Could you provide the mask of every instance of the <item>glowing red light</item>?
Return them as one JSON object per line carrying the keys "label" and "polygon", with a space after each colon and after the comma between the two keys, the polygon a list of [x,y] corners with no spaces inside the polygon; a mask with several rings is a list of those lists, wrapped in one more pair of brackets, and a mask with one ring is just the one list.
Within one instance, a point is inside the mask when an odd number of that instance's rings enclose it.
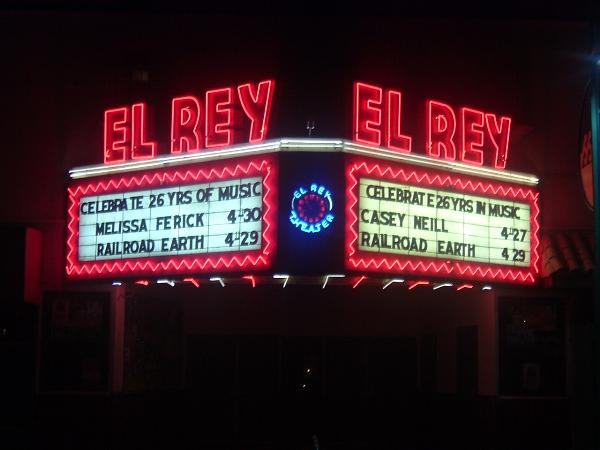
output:
{"label": "glowing red light", "polygon": [[255,277],[252,275],[245,275],[247,276],[243,276],[242,278],[250,281],[253,288],[257,287],[256,286],[256,284]]}
{"label": "glowing red light", "polygon": [[383,95],[383,91],[379,87],[359,82],[354,83],[354,107],[353,136],[355,141],[365,144],[379,146],[381,142],[382,107]]}
{"label": "glowing red light", "polygon": [[104,111],[104,164],[116,163],[124,161],[129,157],[130,145],[130,129],[128,125],[128,107],[120,107]]}
{"label": "glowing red light", "polygon": [[357,287],[362,281],[368,277],[364,276],[361,276],[355,283],[352,287],[353,289]]}
{"label": "glowing red light", "polygon": [[206,92],[206,107],[205,120],[206,124],[205,129],[206,137],[205,146],[209,148],[227,146],[231,145],[233,141],[232,119],[233,109],[232,97],[233,87],[221,88],[223,89],[210,90]]}
{"label": "glowing red light", "polygon": [[[426,154],[431,157],[449,160],[460,160],[470,164],[483,165],[486,151],[495,150],[494,165],[498,170],[506,167],[511,120],[507,117],[498,118],[495,114],[483,112],[474,108],[462,107],[458,116],[451,105],[435,100],[426,100],[426,128],[425,133]],[[402,92],[394,90],[384,90],[380,87],[356,81],[353,87],[353,139],[359,143],[372,146],[385,145],[388,149],[411,153],[412,147],[412,137],[401,132],[402,115]]]}
{"label": "glowing red light", "polygon": [[192,284],[197,288],[199,288],[200,284],[199,281],[194,278],[190,278],[192,277],[188,278],[184,278],[183,280],[184,282],[188,282]]}
{"label": "glowing red light", "polygon": [[132,136],[131,153],[132,159],[147,159],[154,158],[157,154],[157,142],[147,141],[145,124],[146,120],[146,104],[142,103],[139,103],[132,105],[132,119],[131,132]]}
{"label": "glowing red light", "polygon": [[[171,102],[170,151],[174,154],[197,151],[203,148],[214,148],[232,145],[242,126],[239,122],[245,116],[249,121],[248,143],[262,142],[267,136],[271,108],[275,84],[275,80],[265,80],[257,84],[248,83],[233,87],[228,87],[206,91],[204,104],[193,95],[174,97]],[[137,103],[130,106],[109,109],[104,112],[104,144],[103,151],[105,164],[121,162],[131,159],[148,159],[158,156],[158,144],[148,139],[146,127],[147,117],[147,104]]]}
{"label": "glowing red light", "polygon": [[134,283],[140,285],[148,286],[149,282],[150,281],[144,280],[139,280]]}
{"label": "glowing red light", "polygon": [[200,127],[202,110],[199,100],[192,96],[176,97],[172,101],[171,126],[171,153],[176,153],[195,151],[199,150],[202,146],[202,139]]}
{"label": "glowing red light", "polygon": [[453,140],[456,128],[456,118],[453,110],[449,105],[429,99],[426,104],[427,115],[426,116],[426,130],[427,136],[426,145],[426,149],[428,156],[438,158],[442,157],[448,160],[456,160],[456,147]]}
{"label": "glowing red light", "polygon": [[463,162],[479,165],[483,165],[483,152],[484,134],[483,130],[484,124],[484,112],[464,107],[461,110],[462,142],[461,154]]}
{"label": "glowing red light", "polygon": [[411,152],[412,140],[411,136],[403,135],[401,132],[401,92],[391,90],[388,91],[387,112],[387,117],[388,121],[386,137],[386,146],[391,149],[398,150],[402,152]]}
{"label": "glowing red light", "polygon": [[430,283],[429,281],[423,280],[419,280],[417,281],[409,281],[408,284],[408,289],[410,290],[418,286],[425,285],[429,285]]}
{"label": "glowing red light", "polygon": [[487,128],[492,144],[495,149],[495,167],[498,169],[505,169],[508,155],[508,149],[510,134],[511,119],[508,117],[501,117],[499,125],[497,115],[490,113],[485,114]]}
{"label": "glowing red light", "polygon": [[246,115],[251,121],[249,140],[250,144],[263,141],[267,135],[268,126],[272,101],[275,82],[272,80],[268,80],[259,83],[256,87],[249,83],[238,86],[238,94],[241,105]]}
{"label": "glowing red light", "polygon": [[473,285],[471,284],[463,284],[459,286],[457,286],[456,290],[459,291],[465,289],[472,289],[473,287]]}

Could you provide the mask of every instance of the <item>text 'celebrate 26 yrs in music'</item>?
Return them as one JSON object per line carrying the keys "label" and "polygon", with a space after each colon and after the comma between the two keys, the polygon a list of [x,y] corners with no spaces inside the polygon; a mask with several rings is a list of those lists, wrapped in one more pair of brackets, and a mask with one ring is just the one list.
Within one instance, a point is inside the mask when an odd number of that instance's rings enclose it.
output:
{"label": "text 'celebrate 26 yrs in music'", "polygon": [[362,178],[360,182],[358,248],[363,251],[404,254],[517,266],[528,266],[530,262],[530,204],[485,197]]}

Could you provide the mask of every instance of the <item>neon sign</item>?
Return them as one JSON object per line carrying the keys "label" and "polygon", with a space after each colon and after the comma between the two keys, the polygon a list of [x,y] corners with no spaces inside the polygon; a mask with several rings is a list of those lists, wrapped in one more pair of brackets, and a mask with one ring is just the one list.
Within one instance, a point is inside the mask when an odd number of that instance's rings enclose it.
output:
{"label": "neon sign", "polygon": [[[193,96],[189,95],[173,98],[171,102],[171,129],[170,152],[174,154],[199,151],[204,148],[208,149],[229,146],[236,142],[245,140],[250,143],[257,143],[263,141],[267,135],[275,82],[271,80],[265,80],[256,84],[248,83],[237,86],[206,91],[204,102]],[[130,159],[134,160],[155,158],[158,154],[158,143],[150,138],[147,124],[148,108],[145,103],[137,103],[132,105],[109,109],[104,112],[104,164],[120,163]],[[241,138],[244,129],[248,129],[246,139]]]}
{"label": "neon sign", "polygon": [[[429,157],[450,160],[460,160],[468,164],[483,165],[485,159],[492,159],[495,169],[505,169],[507,161],[511,122],[511,118],[481,111],[463,106],[457,113],[450,105],[434,100],[427,100],[426,108],[425,150]],[[353,140],[362,144],[377,146],[383,145],[390,149],[400,152],[408,153],[412,152],[412,137],[402,132],[401,124],[402,96],[401,92],[392,90],[385,91],[380,87],[356,81],[353,91]]]}
{"label": "neon sign", "polygon": [[291,204],[291,210],[289,220],[295,227],[306,233],[317,233],[329,227],[334,220],[332,192],[324,186],[313,183],[307,188],[302,186],[294,191]]}

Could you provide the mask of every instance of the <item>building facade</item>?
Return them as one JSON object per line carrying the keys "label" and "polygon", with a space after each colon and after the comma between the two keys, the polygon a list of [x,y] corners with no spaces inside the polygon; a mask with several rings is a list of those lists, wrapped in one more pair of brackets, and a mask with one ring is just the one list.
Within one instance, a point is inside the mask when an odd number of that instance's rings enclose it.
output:
{"label": "building facade", "polygon": [[[13,25],[11,37],[22,42],[10,55],[20,69],[7,76],[15,131],[9,138],[11,172],[3,178],[8,195],[0,218],[40,231],[18,241],[39,248],[39,279],[27,277],[28,294],[14,291],[15,305],[25,298],[39,314],[36,360],[35,414],[44,420],[41,436],[66,440],[55,397],[79,410],[80,439],[90,436],[115,447],[141,442],[169,444],[175,435],[187,442],[230,446],[316,445],[443,446],[477,447],[483,440],[501,448],[585,448],[593,433],[586,421],[592,383],[590,331],[592,218],[578,180],[578,131],[587,73],[588,28],[582,23],[403,21],[401,27],[391,20],[354,21],[348,33],[331,32],[327,19],[310,22],[311,32],[292,34],[284,21],[228,19],[229,35],[218,21],[198,27],[190,16],[150,16],[133,26],[125,16],[62,16],[50,22],[43,16],[30,19],[50,37],[39,43]],[[86,425],[91,417],[99,418],[100,428]]]}

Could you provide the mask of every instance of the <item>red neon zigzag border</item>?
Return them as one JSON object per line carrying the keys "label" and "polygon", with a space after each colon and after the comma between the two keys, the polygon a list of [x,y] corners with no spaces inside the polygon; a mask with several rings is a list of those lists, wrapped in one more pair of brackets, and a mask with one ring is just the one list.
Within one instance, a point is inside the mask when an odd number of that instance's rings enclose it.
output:
{"label": "red neon zigzag border", "polygon": [[[517,281],[534,284],[538,271],[539,221],[539,209],[538,205],[539,193],[527,188],[475,181],[450,175],[430,174],[413,170],[395,169],[388,165],[383,168],[379,163],[351,162],[347,167],[347,218],[346,265],[351,269],[358,269],[400,272],[404,271],[440,275],[452,275],[462,277],[472,277],[484,280]],[[532,257],[530,269],[505,268],[482,264],[472,263],[438,261],[430,258],[414,258],[381,256],[377,258],[355,249],[359,233],[355,230],[358,218],[355,208],[359,200],[354,192],[358,182],[355,172],[366,175],[375,174],[386,179],[417,184],[424,182],[437,187],[454,187],[464,191],[489,194],[501,198],[501,196],[527,201],[532,207],[531,224],[531,253]]]}
{"label": "red neon zigzag border", "polygon": [[[68,188],[69,200],[68,217],[69,215],[67,246],[68,250],[66,272],[70,277],[99,276],[117,273],[127,275],[149,271],[154,273],[202,271],[206,268],[232,270],[250,267],[254,269],[265,268],[271,264],[271,255],[274,245],[273,235],[275,226],[273,219],[275,212],[271,197],[275,194],[271,182],[275,169],[271,160],[264,159],[259,162],[251,161],[247,165],[237,164],[233,167],[225,166],[221,168],[179,170],[162,172],[160,171],[140,176],[136,175],[78,185]],[[165,183],[207,181],[237,176],[241,173],[248,175],[266,173],[263,182],[266,191],[263,198],[264,208],[263,218],[265,225],[263,232],[264,247],[258,255],[256,251],[239,252],[233,255],[221,255],[216,258],[209,256],[191,256],[173,257],[158,261],[149,258],[88,263],[77,263],[78,210],[80,198],[89,193],[102,193],[113,192],[119,189],[132,187],[139,188],[161,185]]]}

